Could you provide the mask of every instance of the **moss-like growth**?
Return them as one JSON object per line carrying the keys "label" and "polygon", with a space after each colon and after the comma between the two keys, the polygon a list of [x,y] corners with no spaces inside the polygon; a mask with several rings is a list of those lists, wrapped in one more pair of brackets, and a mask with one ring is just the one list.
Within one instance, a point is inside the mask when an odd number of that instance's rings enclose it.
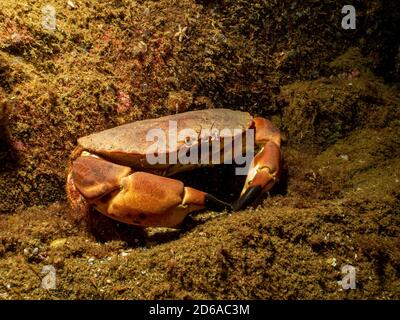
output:
{"label": "moss-like growth", "polygon": [[[48,28],[48,0],[0,1],[0,187],[0,214],[0,237],[0,299],[94,299],[184,299],[382,299],[399,298],[399,198],[399,135],[399,92],[376,76],[376,71],[393,79],[393,48],[397,48],[394,1],[374,0],[364,4],[357,2],[357,31],[341,29],[341,4],[336,1],[242,0],[200,1],[191,0],[89,1],[59,1],[51,3],[56,13],[56,29]],[[245,210],[239,214],[219,214],[209,211],[190,216],[180,230],[142,230],[115,222],[100,214],[90,233],[67,218],[70,209],[65,201],[64,183],[66,163],[78,137],[127,122],[189,110],[215,107],[240,109],[270,118],[280,126],[286,138],[283,147],[287,177],[287,189],[284,196],[277,189],[259,208]],[[209,188],[226,194],[226,185],[240,185],[233,175],[228,175],[235,184],[221,175],[193,175],[189,178],[209,183]],[[357,267],[357,290],[341,290],[337,282],[342,276],[341,267],[347,264]],[[50,263],[57,270],[57,289],[47,291],[40,288],[40,271]],[[382,13],[393,8],[388,20]]]}
{"label": "moss-like growth", "polygon": [[368,67],[368,60],[363,57],[357,48],[350,48],[347,52],[329,64],[331,76],[314,81],[298,82],[282,87],[282,98],[288,106],[284,108],[283,122],[288,134],[288,139],[295,143],[318,146],[323,148],[333,143],[356,128],[367,127],[384,127],[399,118],[399,112],[400,98],[397,92],[384,84],[382,79],[375,77]]}
{"label": "moss-like growth", "polygon": [[[325,64],[331,56],[342,51],[359,32],[340,32],[341,7],[334,1],[294,3],[287,1],[239,1],[197,2],[186,0],[172,4],[167,1],[130,1],[76,2],[76,9],[63,2],[53,3],[50,11],[48,0],[17,2],[3,0],[0,13],[0,86],[4,89],[6,102],[11,106],[8,143],[13,151],[12,164],[18,158],[18,165],[13,170],[0,175],[1,192],[0,211],[5,212],[15,209],[17,203],[27,205],[48,203],[65,197],[62,187],[64,179],[66,161],[79,136],[128,122],[188,110],[213,107],[223,107],[246,110],[256,115],[278,118],[283,111],[279,96],[281,86],[297,80],[313,80],[326,71]],[[327,114],[329,119],[346,109],[344,118],[350,114],[355,102],[347,97],[358,91],[347,92],[342,83],[334,83],[325,93],[336,87],[340,96],[337,102],[348,101],[331,113],[317,106],[306,115]],[[351,129],[347,123],[343,123],[334,129],[318,128],[312,134],[331,141]],[[291,139],[296,140],[312,127],[300,118],[286,125]],[[55,28],[51,28],[51,10],[55,12]],[[293,102],[294,114],[299,112],[295,106],[301,102]]]}

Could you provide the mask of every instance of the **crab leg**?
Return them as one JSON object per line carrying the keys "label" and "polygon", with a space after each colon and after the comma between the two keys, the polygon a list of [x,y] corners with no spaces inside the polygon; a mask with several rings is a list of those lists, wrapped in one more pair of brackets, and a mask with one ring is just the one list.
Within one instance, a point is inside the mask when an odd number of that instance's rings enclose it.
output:
{"label": "crab leg", "polygon": [[281,135],[278,129],[268,119],[260,118],[254,118],[255,132],[255,142],[261,149],[255,156],[250,166],[248,174],[243,188],[240,197],[236,202],[233,207],[235,211],[243,209],[253,203],[263,194],[269,191],[274,185],[279,178],[281,171],[281,161],[282,157],[280,148],[281,140]]}
{"label": "crab leg", "polygon": [[77,158],[72,165],[72,171],[69,181],[83,196],[89,204],[93,205],[98,211],[116,220],[126,223],[148,227],[152,226],[177,227],[190,212],[205,208],[220,211],[230,208],[230,205],[225,203],[206,193],[186,186],[180,181],[144,172],[133,172],[131,168],[115,164],[94,156],[90,155]]}

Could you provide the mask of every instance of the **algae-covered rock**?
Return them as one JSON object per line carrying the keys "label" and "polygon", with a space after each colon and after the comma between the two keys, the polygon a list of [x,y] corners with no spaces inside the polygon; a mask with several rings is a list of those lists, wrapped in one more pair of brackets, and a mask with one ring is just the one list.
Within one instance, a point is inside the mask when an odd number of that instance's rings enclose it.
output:
{"label": "algae-covered rock", "polygon": [[[373,80],[369,85],[363,80],[364,72],[353,83],[354,89],[348,88],[344,80],[336,79],[327,82],[321,78],[330,68],[327,64],[366,34],[366,27],[344,32],[341,28],[341,5],[334,1],[316,1],[295,2],[284,0],[230,1],[201,1],[185,0],[172,3],[168,1],[127,1],[82,2],[73,8],[65,2],[49,3],[45,0],[6,1],[0,0],[0,87],[9,106],[7,133],[7,161],[2,163],[9,169],[0,172],[0,212],[12,211],[20,205],[27,206],[65,199],[64,182],[67,159],[78,137],[127,122],[174,113],[178,111],[216,107],[246,110],[254,114],[276,119],[288,133],[289,141],[300,141],[304,139],[318,143],[330,143],[364,121],[358,114],[375,115],[380,126],[392,114],[380,102],[368,100],[380,99],[372,90],[381,91]],[[357,12],[361,16],[378,14],[379,10],[368,11],[361,6]],[[313,92],[320,90],[321,96],[305,97],[302,92],[309,89]],[[281,87],[284,96],[292,91],[288,107],[282,103]],[[336,100],[332,103],[329,90],[337,90]],[[355,125],[347,122],[355,114]],[[316,83],[298,82],[319,79]],[[310,106],[305,106],[303,101],[312,101]],[[285,116],[292,113],[295,119]]]}
{"label": "algae-covered rock", "polygon": [[0,128],[4,128],[6,123],[7,117],[7,106],[4,97],[4,92],[3,94],[1,88],[0,90]]}
{"label": "algae-covered rock", "polygon": [[[400,223],[399,201],[400,139],[399,91],[375,75],[392,78],[394,50],[399,38],[396,1],[376,0],[355,3],[357,11],[357,29],[344,31],[341,27],[341,3],[337,1],[241,0],[186,0],[94,1],[0,0],[0,102],[0,116],[4,125],[0,139],[0,214],[0,222],[0,298],[9,299],[399,299]],[[98,218],[88,231],[68,217],[69,209],[65,199],[64,184],[66,163],[78,137],[126,122],[188,110],[214,107],[240,109],[272,119],[282,130],[285,137],[283,148],[287,179],[284,190],[273,190],[260,206],[237,213],[217,213],[208,211],[189,216],[180,230],[144,230],[116,222],[93,211]],[[339,284],[344,264],[356,267],[356,290],[344,290]],[[43,267],[52,265],[57,272],[56,290],[43,290],[41,284]],[[218,174],[196,176],[224,194],[228,180]]]}
{"label": "algae-covered rock", "polygon": [[5,163],[8,151],[7,136],[8,109],[9,110],[6,100],[4,91],[0,88],[0,160],[3,165],[3,167],[0,171],[4,171],[4,163]]}
{"label": "algae-covered rock", "polygon": [[360,14],[359,26],[364,34],[360,42],[362,44],[363,54],[371,58],[371,67],[373,71],[384,78],[389,81],[400,81],[400,72],[395,66],[400,47],[400,39],[398,35],[400,34],[400,7],[397,2],[387,0],[369,1],[365,4],[367,14]]}
{"label": "algae-covered rock", "polygon": [[[81,2],[74,10],[65,2],[50,3],[46,0],[17,2],[2,0],[0,10],[0,83],[13,107],[9,114],[8,141],[12,155],[9,162],[12,169],[0,173],[0,212],[12,211],[20,205],[30,206],[65,199],[63,184],[67,159],[78,137],[127,122],[193,109],[216,107],[240,109],[267,116],[280,112],[274,101],[274,95],[279,92],[279,81],[290,81],[289,73],[297,78],[308,76],[303,70],[316,69],[319,57],[324,57],[341,48],[346,41],[337,46],[328,36],[330,24],[340,13],[333,2],[322,3],[313,9],[289,6],[284,0],[278,7],[276,1],[198,2],[187,0],[177,2],[157,1]],[[301,21],[310,26],[317,26],[325,34],[318,36],[318,49],[311,52],[304,49],[310,39],[300,32],[292,32]],[[330,23],[312,20],[321,11],[329,11]],[[279,60],[282,51],[284,57],[290,56],[290,63]],[[302,16],[294,20],[299,11]]]}
{"label": "algae-covered rock", "polygon": [[368,67],[369,61],[361,55],[360,50],[356,48],[350,48],[347,52],[330,63],[330,76],[313,81],[297,82],[283,87],[281,97],[287,104],[283,113],[283,122],[290,141],[322,147],[330,145],[356,128],[367,127],[384,127],[399,118],[400,97],[396,91],[384,84],[383,80],[375,76]]}

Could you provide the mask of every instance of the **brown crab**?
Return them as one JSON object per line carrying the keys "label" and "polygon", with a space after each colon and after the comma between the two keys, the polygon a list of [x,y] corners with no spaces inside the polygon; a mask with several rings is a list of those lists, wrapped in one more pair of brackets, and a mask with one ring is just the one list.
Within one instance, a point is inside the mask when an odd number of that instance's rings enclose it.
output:
{"label": "brown crab", "polygon": [[[154,119],[139,121],[116,127],[78,139],[78,146],[72,154],[66,184],[68,197],[74,210],[85,212],[91,207],[110,218],[126,223],[145,227],[156,226],[177,228],[189,213],[202,209],[220,210],[229,209],[240,210],[251,204],[260,196],[271,189],[279,178],[281,170],[281,133],[270,121],[260,117],[252,118],[249,113],[224,109],[210,109],[177,114]],[[250,136],[259,149],[248,168],[246,181],[240,196],[233,206],[218,199],[207,193],[184,185],[181,181],[169,177],[175,173],[192,169],[200,164],[171,163],[170,159],[176,159],[178,155],[187,155],[189,150],[206,146],[197,156],[201,157],[205,150],[210,151],[210,141],[243,141]],[[145,138],[151,129],[160,130],[170,138],[171,123],[175,123],[178,130],[192,129],[196,134],[188,145],[188,136],[173,136],[174,142],[154,152],[154,141]],[[218,151],[210,152],[206,155],[210,160],[212,156],[225,160],[236,152],[225,152],[226,145],[220,142]],[[148,160],[150,155],[168,159],[165,163],[152,163]],[[199,132],[216,132],[223,133],[216,137],[211,134],[206,139]],[[247,151],[242,147],[240,153]]]}

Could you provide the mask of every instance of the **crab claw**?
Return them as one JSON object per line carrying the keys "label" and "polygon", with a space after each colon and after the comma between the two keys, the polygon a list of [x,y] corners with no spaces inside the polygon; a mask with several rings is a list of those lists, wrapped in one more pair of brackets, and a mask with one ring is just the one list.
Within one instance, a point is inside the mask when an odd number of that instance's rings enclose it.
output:
{"label": "crab claw", "polygon": [[281,136],[279,130],[269,121],[263,118],[255,118],[254,120],[256,132],[255,137],[255,141],[257,145],[262,146],[261,150],[257,153],[252,162],[240,197],[233,206],[233,211],[239,211],[256,202],[260,197],[271,189],[279,178],[281,171],[281,164],[282,158],[280,146],[281,140]]}
{"label": "crab claw", "polygon": [[231,205],[221,201],[209,194],[184,185],[181,181],[139,171],[134,172],[131,168],[111,163],[103,159],[92,156],[81,156],[74,161],[69,179],[69,196],[72,203],[77,207],[81,199],[86,199],[87,203],[94,206],[101,213],[121,222],[147,227],[161,226],[174,228],[178,227],[189,213],[194,211],[207,208],[216,211],[231,209]]}
{"label": "crab claw", "polygon": [[232,205],[220,200],[214,196],[208,193],[189,187],[184,187],[184,195],[183,199],[182,204],[187,205],[194,205],[198,206],[202,209],[208,209],[214,211],[220,212],[225,210],[232,211]]}
{"label": "crab claw", "polygon": [[262,194],[262,187],[260,186],[255,186],[247,189],[244,194],[240,196],[240,198],[236,201],[232,207],[233,207],[233,211],[240,211],[244,209],[250,205],[256,202]]}

